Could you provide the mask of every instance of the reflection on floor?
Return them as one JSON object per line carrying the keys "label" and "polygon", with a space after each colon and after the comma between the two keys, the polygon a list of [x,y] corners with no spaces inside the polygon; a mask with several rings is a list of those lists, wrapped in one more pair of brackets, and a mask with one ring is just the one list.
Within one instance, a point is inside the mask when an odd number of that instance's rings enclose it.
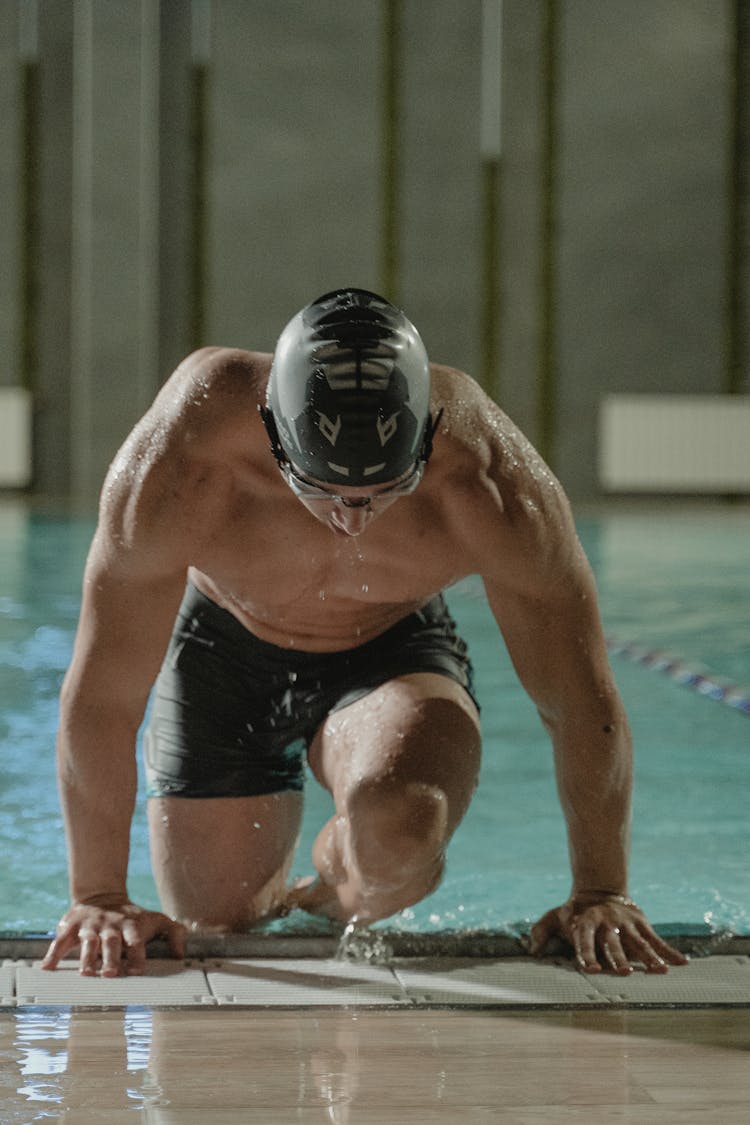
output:
{"label": "reflection on floor", "polygon": [[199,963],[149,962],[148,976],[118,981],[80,979],[73,961],[55,974],[42,973],[33,963],[6,962],[0,971],[0,1123],[10,1125],[56,1120],[69,1125],[231,1125],[311,1122],[345,1125],[500,1122],[516,1125],[548,1125],[549,1121],[603,1123],[746,1125],[750,1034],[750,957],[710,957],[658,978],[638,972],[629,978],[581,976],[565,961],[495,960],[396,961],[383,965],[327,960],[228,960]]}

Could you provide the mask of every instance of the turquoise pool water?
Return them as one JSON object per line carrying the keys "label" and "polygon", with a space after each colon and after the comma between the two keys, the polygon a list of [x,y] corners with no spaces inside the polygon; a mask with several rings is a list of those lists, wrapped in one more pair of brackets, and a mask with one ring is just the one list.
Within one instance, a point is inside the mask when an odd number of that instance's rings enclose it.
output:
{"label": "turquoise pool water", "polygon": [[[59,685],[70,654],[78,612],[81,571],[93,527],[91,520],[32,511],[22,501],[0,503],[0,832],[0,931],[48,931],[53,927],[67,900],[64,844],[54,776],[54,743]],[[632,722],[636,746],[636,784],[631,890],[657,925],[750,933],[749,717],[700,695],[661,673],[613,656],[613,667]],[[451,845],[445,882],[429,899],[386,923],[391,928],[422,932],[484,928],[514,932],[568,895],[569,883],[564,827],[554,788],[550,747],[533,708],[518,683],[477,581],[468,580],[450,592],[451,605],[471,645],[482,706],[485,750],[480,786],[469,813]],[[578,525],[598,581],[607,633],[654,650],[666,649],[739,685],[750,684],[750,632],[748,628],[747,565],[750,558],[750,511],[717,506],[696,511],[669,508],[582,517]],[[139,803],[133,830],[130,890],[136,901],[158,905],[149,867],[143,802]],[[330,809],[329,799],[311,779],[295,874],[307,874],[312,838]],[[294,915],[284,926],[303,925]]]}

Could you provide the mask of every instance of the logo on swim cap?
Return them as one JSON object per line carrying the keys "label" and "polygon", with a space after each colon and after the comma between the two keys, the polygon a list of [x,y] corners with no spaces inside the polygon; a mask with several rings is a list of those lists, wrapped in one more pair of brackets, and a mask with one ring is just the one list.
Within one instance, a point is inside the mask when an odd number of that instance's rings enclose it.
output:
{"label": "logo on swim cap", "polygon": [[320,414],[318,423],[321,434],[330,441],[331,445],[335,446],[338,437],[341,431],[341,420],[338,416],[335,423],[324,414]]}
{"label": "logo on swim cap", "polygon": [[396,413],[384,422],[382,424],[379,418],[376,421],[376,425],[381,444],[384,446],[388,440],[396,434],[397,430],[397,422],[398,414]]}
{"label": "logo on swim cap", "polygon": [[353,485],[392,481],[411,468],[422,455],[427,435],[431,434],[429,408],[430,378],[427,354],[418,332],[401,310],[370,291],[346,288],[322,296],[298,313],[283,330],[275,351],[267,393],[267,407],[275,424],[281,453],[305,474],[322,481]]}

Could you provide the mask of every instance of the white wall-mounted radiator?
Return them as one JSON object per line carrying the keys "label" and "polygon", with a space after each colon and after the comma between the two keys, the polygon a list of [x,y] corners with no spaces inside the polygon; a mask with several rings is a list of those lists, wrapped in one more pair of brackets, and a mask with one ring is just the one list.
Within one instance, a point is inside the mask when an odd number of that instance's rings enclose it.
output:
{"label": "white wall-mounted radiator", "polygon": [[32,472],[32,447],[31,434],[32,402],[30,392],[24,388],[3,386],[0,389],[0,488],[24,488],[30,483]]}
{"label": "white wall-mounted radiator", "polygon": [[599,481],[603,489],[610,492],[715,493],[750,493],[750,396],[660,395],[615,394],[604,398],[600,404],[598,465]]}

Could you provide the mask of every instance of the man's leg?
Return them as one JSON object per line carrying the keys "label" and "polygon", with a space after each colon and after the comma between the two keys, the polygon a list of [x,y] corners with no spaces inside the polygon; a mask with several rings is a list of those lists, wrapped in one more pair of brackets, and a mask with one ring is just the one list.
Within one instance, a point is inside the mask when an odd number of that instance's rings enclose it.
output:
{"label": "man's leg", "polygon": [[337,812],[321,831],[313,847],[313,860],[320,879],[291,896],[300,907],[342,920],[372,921],[388,916],[426,897],[437,885],[442,875],[446,846],[467,808],[477,783],[480,759],[480,729],[476,708],[465,690],[450,678],[432,673],[419,673],[396,678],[326,719],[311,748],[308,760],[318,780],[332,792]]}
{"label": "man's leg", "polygon": [[289,791],[260,796],[208,798],[153,797],[148,802],[152,867],[164,912],[198,930],[244,930],[260,917],[277,912],[286,901],[286,883],[300,829],[303,799],[301,792]]}

